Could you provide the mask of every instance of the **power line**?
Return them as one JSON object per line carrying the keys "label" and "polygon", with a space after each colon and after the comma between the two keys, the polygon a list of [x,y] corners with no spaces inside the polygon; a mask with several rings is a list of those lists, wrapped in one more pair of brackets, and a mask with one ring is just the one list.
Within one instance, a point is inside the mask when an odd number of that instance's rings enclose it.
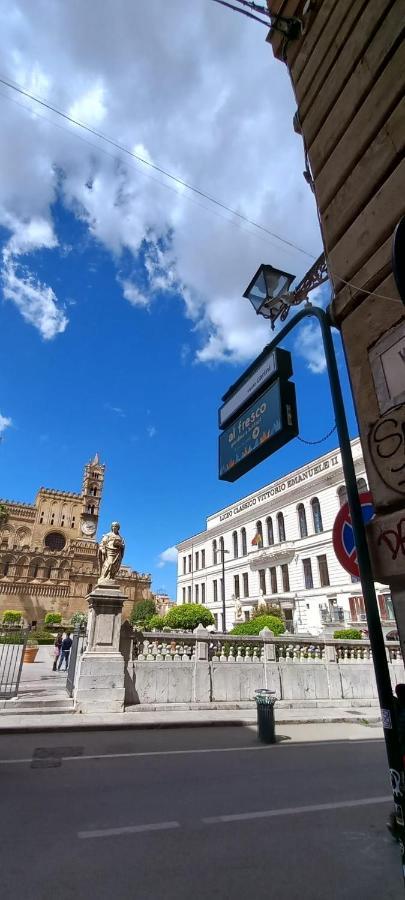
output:
{"label": "power line", "polygon": [[177,184],[199,196],[236,217],[240,220],[258,229],[300,253],[312,259],[316,259],[316,257],[295,243],[284,238],[246,216],[198,188],[186,182],[179,177],[146,159],[108,136],[75,119],[67,113],[61,110],[44,100],[25,90],[17,84],[0,77],[0,83],[23,96],[35,102],[59,116],[65,120],[102,140],[146,166],[158,172]]}
{"label": "power line", "polygon": [[[270,26],[269,21],[264,20],[253,14],[245,10],[235,6],[226,0],[213,0],[213,1],[230,9],[248,17],[257,21],[265,25],[268,29]],[[243,4],[253,9],[262,9],[265,13],[267,12],[264,7],[259,7],[255,5],[247,2]],[[239,2],[244,2],[244,0],[239,0]]]}

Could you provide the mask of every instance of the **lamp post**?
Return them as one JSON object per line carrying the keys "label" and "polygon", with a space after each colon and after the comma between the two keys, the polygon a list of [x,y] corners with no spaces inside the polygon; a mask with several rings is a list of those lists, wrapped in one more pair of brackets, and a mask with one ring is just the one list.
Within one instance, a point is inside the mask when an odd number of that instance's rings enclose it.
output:
{"label": "lamp post", "polygon": [[220,552],[221,553],[222,575],[221,590],[222,612],[222,632],[226,634],[226,614],[225,591],[225,553],[229,553],[229,550],[225,550],[224,545],[224,541],[222,537],[220,540],[220,548],[215,551],[216,558]]}
{"label": "lamp post", "polygon": [[[329,312],[307,303],[306,307],[296,314],[292,320],[280,330],[277,336],[267,347],[270,352],[304,319],[311,316],[316,318],[320,326],[341,453],[348,500],[363,594],[366,610],[369,635],[383,725],[385,741],[397,820],[399,826],[402,861],[405,865],[405,827],[404,767],[399,745],[395,706],[376,595],[373,575],[359,497],[348,429],[331,330],[332,324]],[[285,318],[291,305],[305,299],[305,293],[298,290],[290,295],[288,290],[295,277],[266,266],[261,266],[244,294],[250,301],[258,314],[262,314],[273,323],[278,316]],[[311,283],[312,288],[316,283],[316,274]],[[306,275],[301,284],[309,283]],[[267,269],[269,277],[265,277]]]}

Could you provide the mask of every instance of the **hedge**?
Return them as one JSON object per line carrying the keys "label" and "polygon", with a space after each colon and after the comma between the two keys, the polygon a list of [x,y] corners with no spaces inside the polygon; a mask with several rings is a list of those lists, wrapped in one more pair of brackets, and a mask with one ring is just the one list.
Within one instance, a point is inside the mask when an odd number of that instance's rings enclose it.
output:
{"label": "hedge", "polygon": [[28,640],[35,642],[41,645],[53,645],[55,641],[55,635],[48,631],[37,630],[33,630],[29,633]]}
{"label": "hedge", "polygon": [[155,629],[158,630],[162,630],[165,624],[165,620],[164,617],[157,615],[153,615],[149,621],[148,625],[148,629],[151,630]]}
{"label": "hedge", "polygon": [[5,610],[3,614],[2,623],[5,624],[20,624],[22,617],[22,613],[18,611],[14,610]]}
{"label": "hedge", "polygon": [[347,629],[335,630],[333,635],[334,639],[341,640],[363,640],[363,635],[361,631],[357,629],[351,628],[353,629]]}
{"label": "hedge", "polygon": [[19,633],[12,632],[8,634],[0,634],[0,644],[24,644],[24,636]]}
{"label": "hedge", "polygon": [[279,635],[285,633],[285,626],[282,620],[276,616],[266,615],[258,616],[248,621],[237,624],[230,633],[238,635],[258,635],[263,628],[269,628],[275,635]]}
{"label": "hedge", "polygon": [[60,613],[52,612],[48,612],[45,616],[44,623],[45,625],[60,624],[62,620],[62,614]]}
{"label": "hedge", "polygon": [[214,619],[210,610],[199,604],[183,604],[185,605],[177,606],[170,610],[164,618],[164,626],[176,629],[187,630],[194,630],[200,623],[205,627],[214,623]]}

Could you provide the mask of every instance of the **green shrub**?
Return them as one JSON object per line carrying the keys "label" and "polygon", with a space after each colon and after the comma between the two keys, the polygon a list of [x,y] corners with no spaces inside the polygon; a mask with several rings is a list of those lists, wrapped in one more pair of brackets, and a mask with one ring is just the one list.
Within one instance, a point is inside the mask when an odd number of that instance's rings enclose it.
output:
{"label": "green shrub", "polygon": [[269,615],[281,619],[281,612],[279,607],[275,606],[271,606],[270,604],[266,604],[266,611],[263,606],[254,609],[251,614],[251,619],[255,619],[264,615]]}
{"label": "green shrub", "polygon": [[131,624],[148,628],[151,618],[156,615],[156,603],[152,600],[137,601],[134,604],[131,616]]}
{"label": "green shrub", "polygon": [[342,629],[334,631],[333,638],[337,640],[362,640],[363,638],[362,632],[360,630],[352,628],[350,629]]}
{"label": "green shrub", "polygon": [[80,624],[82,626],[88,625],[87,624],[87,614],[86,612],[76,611],[72,616],[70,622],[70,623],[73,628],[76,624]]}
{"label": "green shrub", "polygon": [[250,635],[258,635],[263,628],[268,627],[275,635],[279,635],[285,633],[285,626],[281,618],[270,615],[263,615],[261,616],[257,616],[246,622],[238,624],[232,629],[231,634]]}
{"label": "green shrub", "polygon": [[2,622],[4,624],[20,624],[22,617],[22,613],[18,611],[14,610],[4,610]]}
{"label": "green shrub", "polygon": [[155,615],[150,618],[148,625],[148,628],[151,630],[156,629],[161,631],[165,624],[165,620],[163,616]]}
{"label": "green shrub", "polygon": [[55,641],[55,636],[52,632],[43,630],[32,630],[29,635],[28,644],[31,641],[40,645],[53,645]]}
{"label": "green shrub", "polygon": [[19,633],[12,632],[7,634],[0,634],[0,644],[24,644],[24,639],[23,634]]}
{"label": "green shrub", "polygon": [[60,613],[53,612],[49,612],[45,615],[44,624],[47,625],[60,624],[62,620],[62,614]]}
{"label": "green shrub", "polygon": [[189,630],[194,630],[200,623],[205,627],[214,623],[214,619],[210,610],[199,604],[185,604],[177,606],[170,610],[164,618],[164,625],[174,629]]}

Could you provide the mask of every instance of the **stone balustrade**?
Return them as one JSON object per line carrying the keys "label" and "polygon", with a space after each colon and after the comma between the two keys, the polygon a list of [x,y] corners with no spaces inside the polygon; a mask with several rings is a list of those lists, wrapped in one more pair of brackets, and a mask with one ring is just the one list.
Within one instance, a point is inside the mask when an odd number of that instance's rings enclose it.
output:
{"label": "stone balustrade", "polygon": [[[275,636],[266,628],[257,636],[247,636],[210,633],[200,625],[195,632],[138,632],[126,622],[122,627],[120,648],[124,656],[126,668],[126,703],[133,703],[246,701],[253,699],[256,688],[268,687],[276,692],[277,697],[286,700],[315,700],[356,699],[372,700],[377,698],[371,649],[368,641],[344,641],[321,637],[308,637],[289,635]],[[387,642],[385,646],[393,687],[399,681],[405,681],[405,675],[399,643]]]}

